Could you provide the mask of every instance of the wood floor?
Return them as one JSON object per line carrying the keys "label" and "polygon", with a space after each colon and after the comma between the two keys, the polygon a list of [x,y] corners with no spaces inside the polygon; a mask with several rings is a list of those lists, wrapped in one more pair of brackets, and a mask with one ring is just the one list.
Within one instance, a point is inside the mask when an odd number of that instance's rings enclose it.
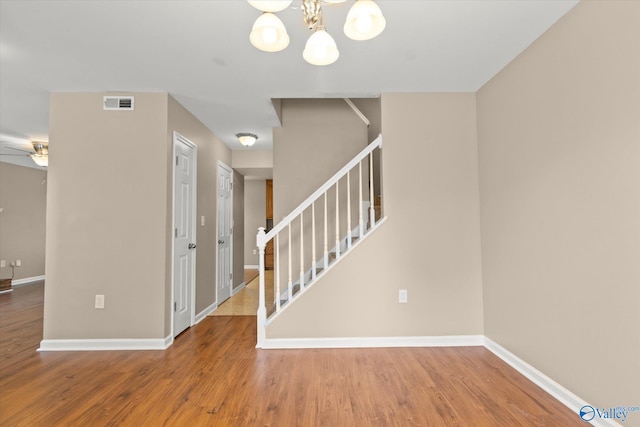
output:
{"label": "wood floor", "polygon": [[41,283],[17,287],[13,293],[0,295],[0,426],[371,426],[583,426],[581,419],[482,347],[452,348],[342,349],[326,350],[255,350],[256,320],[254,316],[226,316],[210,317],[183,333],[167,351],[36,352],[42,333],[43,287]]}

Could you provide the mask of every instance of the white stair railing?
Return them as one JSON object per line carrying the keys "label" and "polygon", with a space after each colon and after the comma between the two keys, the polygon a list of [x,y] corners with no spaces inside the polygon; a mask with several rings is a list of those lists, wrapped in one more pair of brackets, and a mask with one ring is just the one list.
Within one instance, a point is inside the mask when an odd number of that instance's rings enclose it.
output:
{"label": "white stair railing", "polygon": [[[351,248],[354,241],[361,238],[375,226],[376,220],[374,201],[374,151],[382,148],[382,135],[378,137],[267,233],[264,228],[260,227],[256,238],[259,254],[259,305],[257,313],[258,341],[257,347],[261,347],[265,339],[265,329],[267,318],[278,313],[293,301],[298,294],[316,279],[319,270],[321,275],[334,260],[338,260],[343,254]],[[273,287],[273,305],[268,311],[266,303],[265,250],[267,243],[272,240],[274,244]],[[352,203],[357,205],[356,227],[352,230]],[[329,238],[331,228],[335,235],[335,245],[330,249]],[[293,270],[299,268],[299,278],[294,283]],[[285,275],[287,286],[285,290],[281,289],[281,279]],[[368,167],[368,181],[363,180],[363,170]],[[316,258],[316,245],[322,253],[320,260]],[[335,206],[329,205],[333,198],[328,196],[330,192],[335,196]],[[359,177],[355,183],[350,176],[355,172]],[[321,212],[316,212],[316,204],[322,204]],[[310,224],[305,226],[305,218],[310,218]],[[369,187],[363,191],[363,181]],[[299,252],[299,258],[294,257],[294,252]],[[321,236],[315,234],[319,227]],[[283,263],[287,264],[286,269],[281,268]],[[368,205],[368,212],[362,207]]]}

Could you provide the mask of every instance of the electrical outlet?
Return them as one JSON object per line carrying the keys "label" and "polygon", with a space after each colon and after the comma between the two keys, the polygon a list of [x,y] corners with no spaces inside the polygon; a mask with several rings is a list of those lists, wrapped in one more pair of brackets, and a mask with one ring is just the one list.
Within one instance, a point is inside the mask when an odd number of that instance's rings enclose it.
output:
{"label": "electrical outlet", "polygon": [[16,260],[16,265],[17,267],[21,267],[21,260],[17,259],[19,260]]}
{"label": "electrical outlet", "polygon": [[253,249],[253,254],[256,255],[257,253],[257,249]]}
{"label": "electrical outlet", "polygon": [[0,260],[0,268],[5,268],[6,266],[6,260]]}
{"label": "electrical outlet", "polygon": [[401,303],[407,303],[408,301],[408,294],[407,290],[401,290],[403,289],[399,290],[398,298],[398,302]]}
{"label": "electrical outlet", "polygon": [[104,309],[105,301],[105,296],[103,295],[96,295],[95,298],[95,308],[98,309]]}

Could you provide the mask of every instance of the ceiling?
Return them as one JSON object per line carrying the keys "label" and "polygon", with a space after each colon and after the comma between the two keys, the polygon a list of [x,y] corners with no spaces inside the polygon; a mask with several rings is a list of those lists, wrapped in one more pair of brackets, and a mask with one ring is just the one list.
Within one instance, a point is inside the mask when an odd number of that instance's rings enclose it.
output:
{"label": "ceiling", "polygon": [[[279,12],[291,38],[290,46],[280,53],[265,53],[254,48],[249,41],[249,31],[260,12],[242,0],[178,0],[144,1],[124,0],[44,1],[0,0],[0,154],[9,153],[7,146],[29,149],[31,139],[48,141],[48,100],[50,92],[169,92],[232,149],[242,149],[234,135],[238,132],[254,132],[261,137],[253,149],[272,149],[272,128],[280,125],[271,104],[271,98],[377,97],[383,92],[472,92],[477,90],[576,4],[578,0],[376,0],[387,20],[387,27],[380,37],[364,42],[352,41],[343,34],[342,27],[351,2],[324,7],[325,24],[340,48],[340,59],[330,66],[319,67],[308,64],[302,59],[302,50],[310,33],[303,24],[299,7]],[[26,156],[0,156],[1,161],[34,163]]]}

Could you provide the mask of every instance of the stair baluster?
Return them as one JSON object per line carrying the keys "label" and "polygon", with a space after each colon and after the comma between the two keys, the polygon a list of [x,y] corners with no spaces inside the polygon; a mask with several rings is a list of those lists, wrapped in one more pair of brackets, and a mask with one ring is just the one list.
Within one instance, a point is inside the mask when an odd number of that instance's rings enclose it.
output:
{"label": "stair baluster", "polygon": [[304,269],[304,220],[303,211],[300,214],[300,268],[299,289],[301,292],[304,288],[304,274],[305,276]]}
{"label": "stair baluster", "polygon": [[311,276],[311,280],[315,280],[317,271],[316,264],[316,246],[315,217],[315,201],[311,204],[312,217],[311,221],[312,225],[312,230],[311,234],[312,238],[312,255]]}
{"label": "stair baluster", "polygon": [[292,271],[292,262],[291,229],[291,222],[289,222],[288,227],[288,301],[291,301],[293,298],[293,292]]}
{"label": "stair baluster", "polygon": [[370,228],[375,227],[375,212],[374,201],[375,197],[374,188],[374,172],[373,151],[369,155],[369,161],[370,167],[369,172],[370,178],[369,176],[370,184],[369,182],[370,192]]}
{"label": "stair baluster", "polygon": [[359,217],[359,238],[362,238],[364,234],[364,226],[363,207],[362,209],[363,204],[362,183],[362,161],[358,162],[359,172],[358,189],[359,195],[358,200],[359,214],[358,219]]}
{"label": "stair baluster", "polygon": [[350,249],[352,245],[352,239],[351,216],[351,189],[350,170],[347,173],[347,248]]}
{"label": "stair baluster", "polygon": [[327,197],[327,193],[325,190],[324,195],[324,265],[323,267],[325,270],[328,266],[329,261],[328,252],[328,218]]}
{"label": "stair baluster", "polygon": [[280,276],[279,278],[280,270],[280,260],[279,253],[280,249],[279,236],[279,232],[275,237],[275,255],[276,259],[274,273],[275,288],[274,297],[276,305],[276,312],[280,311],[281,305],[281,297]]}
{"label": "stair baluster", "polygon": [[335,250],[336,260],[341,256],[340,246],[339,217],[340,210],[339,212],[339,180],[336,181],[335,214],[335,231],[336,243]]}

